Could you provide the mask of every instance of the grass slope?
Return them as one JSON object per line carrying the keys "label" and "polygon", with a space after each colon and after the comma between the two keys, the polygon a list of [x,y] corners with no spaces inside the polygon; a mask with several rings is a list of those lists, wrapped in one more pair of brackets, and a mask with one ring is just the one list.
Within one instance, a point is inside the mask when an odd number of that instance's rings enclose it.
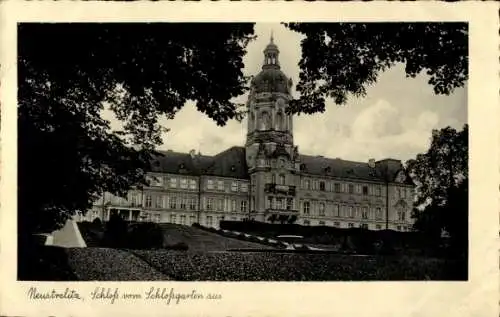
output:
{"label": "grass slope", "polygon": [[165,223],[160,225],[164,233],[164,239],[174,244],[181,242],[188,244],[190,251],[200,252],[213,251],[222,251],[230,249],[246,248],[259,249],[271,249],[272,247],[257,243],[244,241],[232,238],[222,236],[216,233],[209,232],[198,228],[187,226]]}
{"label": "grass slope", "polygon": [[[178,243],[184,243],[188,245],[190,251],[222,251],[230,249],[270,249],[271,247],[260,243],[244,241],[233,238],[221,236],[221,235],[197,228],[189,226],[166,223],[159,224],[163,234],[163,240],[169,245],[174,245]],[[81,234],[88,247],[103,247],[102,242],[105,226],[88,223],[78,223]]]}

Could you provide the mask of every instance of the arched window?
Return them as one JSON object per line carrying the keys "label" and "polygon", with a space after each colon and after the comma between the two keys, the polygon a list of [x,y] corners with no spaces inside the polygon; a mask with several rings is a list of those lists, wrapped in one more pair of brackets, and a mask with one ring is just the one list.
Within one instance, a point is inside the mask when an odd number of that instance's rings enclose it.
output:
{"label": "arched window", "polygon": [[269,130],[270,128],[271,121],[269,113],[265,111],[261,112],[259,120],[260,120],[259,124],[260,128],[260,130]]}
{"label": "arched window", "polygon": [[277,113],[276,118],[276,130],[280,130],[279,131],[283,130],[284,126],[283,121],[283,115],[280,110],[280,112]]}
{"label": "arched window", "polygon": [[285,185],[285,176],[283,175],[279,175],[279,184],[281,185]]}

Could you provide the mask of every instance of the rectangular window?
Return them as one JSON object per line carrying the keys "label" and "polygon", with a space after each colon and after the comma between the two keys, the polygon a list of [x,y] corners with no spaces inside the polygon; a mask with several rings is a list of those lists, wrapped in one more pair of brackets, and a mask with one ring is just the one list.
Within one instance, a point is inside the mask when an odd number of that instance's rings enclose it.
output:
{"label": "rectangular window", "polygon": [[208,226],[212,226],[212,216],[207,216],[206,219],[206,225]]}
{"label": "rectangular window", "polygon": [[155,207],[158,208],[163,208],[163,201],[162,196],[157,196],[156,198],[156,202]]}
{"label": "rectangular window", "polygon": [[354,223],[349,223],[348,226],[348,228],[354,228]]}
{"label": "rectangular window", "polygon": [[208,179],[207,182],[207,189],[212,190],[214,189],[214,181],[210,179]]}
{"label": "rectangular window", "polygon": [[339,205],[334,205],[333,208],[333,212],[334,216],[335,216],[339,217],[340,215],[339,209]]}
{"label": "rectangular window", "polygon": [[354,216],[354,211],[352,206],[349,206],[348,209],[348,217],[353,218]]}
{"label": "rectangular window", "polygon": [[186,179],[180,179],[180,188],[185,189],[189,188],[188,187],[188,180]]}
{"label": "rectangular window", "polygon": [[277,197],[276,200],[276,209],[281,210],[285,209],[284,202],[283,198],[279,197]]}
{"label": "rectangular window", "polygon": [[190,216],[190,224],[196,223],[195,222],[195,216]]}
{"label": "rectangular window", "polygon": [[325,224],[325,222],[323,221],[319,221],[319,225],[322,226],[326,225]]}
{"label": "rectangular window", "polygon": [[180,224],[185,225],[186,223],[186,217],[185,215],[181,215],[180,218]]}
{"label": "rectangular window", "polygon": [[335,227],[340,227],[340,223],[338,222],[334,222],[333,225]]}
{"label": "rectangular window", "polygon": [[207,210],[213,210],[214,208],[214,199],[212,198],[208,198],[207,201]]}
{"label": "rectangular window", "polygon": [[238,183],[236,182],[232,182],[231,186],[231,190],[234,192],[237,192],[238,190]]}
{"label": "rectangular window", "polygon": [[177,197],[172,197],[170,200],[170,207],[171,209],[175,209],[177,208],[176,203],[177,203],[176,198]]}
{"label": "rectangular window", "polygon": [[196,199],[192,198],[189,201],[189,205],[190,205],[189,209],[192,210],[196,210]]}
{"label": "rectangular window", "polygon": [[401,211],[399,212],[398,213],[398,220],[403,221],[405,221],[406,217],[406,214],[403,210],[403,212]]}
{"label": "rectangular window", "polygon": [[363,190],[363,195],[368,195],[369,194],[368,191],[368,186],[363,186],[362,192]]}
{"label": "rectangular window", "polygon": [[376,208],[375,214],[375,218],[378,220],[382,219],[382,212],[381,208],[377,207],[379,208]]}
{"label": "rectangular window", "polygon": [[232,212],[236,212],[236,200],[232,200],[231,203],[231,210]]}
{"label": "rectangular window", "polygon": [[176,217],[176,215],[172,215],[174,214],[170,215],[170,222],[175,224],[177,222]]}
{"label": "rectangular window", "polygon": [[196,180],[189,180],[189,187],[191,190],[195,190],[197,187]]}
{"label": "rectangular window", "polygon": [[176,188],[177,186],[177,179],[173,177],[171,178],[170,179],[170,187],[172,188]]}
{"label": "rectangular window", "polygon": [[305,180],[305,189],[309,190],[311,189],[311,185],[310,180]]}
{"label": "rectangular window", "polygon": [[360,228],[364,229],[368,229],[368,224],[362,224],[361,223]]}
{"label": "rectangular window", "polygon": [[224,205],[224,200],[222,199],[218,199],[217,202],[217,210],[219,211],[223,211]]}
{"label": "rectangular window", "polygon": [[179,199],[180,201],[179,200],[180,204],[180,209],[186,209],[187,201],[185,200],[188,200],[184,197],[182,197]]}
{"label": "rectangular window", "polygon": [[150,195],[146,195],[146,207],[150,208],[152,205],[152,199]]}
{"label": "rectangular window", "polygon": [[362,210],[362,218],[364,219],[368,219],[368,211],[367,207],[363,207]]}
{"label": "rectangular window", "polygon": [[354,193],[354,185],[350,184],[348,186],[348,190],[350,194]]}
{"label": "rectangular window", "polygon": [[320,191],[325,191],[326,189],[325,183],[324,181],[320,181],[319,183],[319,187]]}
{"label": "rectangular window", "polygon": [[248,184],[246,183],[242,183],[241,186],[241,192],[248,192]]}
{"label": "rectangular window", "polygon": [[273,198],[274,197],[268,196],[266,202],[266,209],[270,209],[273,208]]}
{"label": "rectangular window", "polygon": [[241,209],[240,207],[241,212],[247,212],[247,201],[241,201],[241,207],[240,205]]}
{"label": "rectangular window", "polygon": [[288,210],[292,210],[293,208],[293,199],[291,198],[287,198],[287,204],[286,209]]}
{"label": "rectangular window", "polygon": [[222,191],[224,191],[224,181],[220,180],[218,181],[217,182],[217,190]]}
{"label": "rectangular window", "polygon": [[284,175],[280,175],[279,178],[279,184],[281,185],[285,185],[286,183],[286,179]]}
{"label": "rectangular window", "polygon": [[310,211],[310,202],[306,201],[303,204],[303,213],[307,215],[309,215]]}
{"label": "rectangular window", "polygon": [[334,190],[336,193],[340,193],[341,191],[341,185],[338,183],[334,183]]}
{"label": "rectangular window", "polygon": [[309,226],[310,225],[310,221],[308,220],[304,220],[303,222],[305,226]]}
{"label": "rectangular window", "polygon": [[132,207],[137,206],[139,206],[137,196],[134,194],[133,193],[130,197],[130,204]]}
{"label": "rectangular window", "polygon": [[357,194],[361,194],[361,185],[356,185],[356,192]]}
{"label": "rectangular window", "polygon": [[381,186],[376,186],[375,189],[375,195],[377,196],[381,196]]}
{"label": "rectangular window", "polygon": [[376,227],[377,230],[381,230],[381,225],[377,224]]}
{"label": "rectangular window", "polygon": [[401,231],[401,226],[397,226],[397,230],[400,231]]}

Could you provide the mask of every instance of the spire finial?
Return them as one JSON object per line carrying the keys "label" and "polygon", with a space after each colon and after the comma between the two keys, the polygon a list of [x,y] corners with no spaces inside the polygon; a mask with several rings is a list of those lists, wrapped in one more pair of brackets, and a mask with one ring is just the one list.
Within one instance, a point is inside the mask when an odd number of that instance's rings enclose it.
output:
{"label": "spire finial", "polygon": [[271,30],[270,43],[274,44],[273,30]]}

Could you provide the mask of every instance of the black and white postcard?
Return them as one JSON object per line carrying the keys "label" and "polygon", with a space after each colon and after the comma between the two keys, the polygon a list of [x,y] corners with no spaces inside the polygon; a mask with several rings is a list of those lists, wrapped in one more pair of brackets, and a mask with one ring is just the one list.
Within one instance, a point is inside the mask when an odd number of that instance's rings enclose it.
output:
{"label": "black and white postcard", "polygon": [[2,316],[83,316],[97,314],[199,316],[331,316],[336,314],[362,316],[498,316],[498,212],[499,208],[498,5],[491,3],[350,3],[346,4],[228,3],[6,3],[1,5],[2,185]]}

